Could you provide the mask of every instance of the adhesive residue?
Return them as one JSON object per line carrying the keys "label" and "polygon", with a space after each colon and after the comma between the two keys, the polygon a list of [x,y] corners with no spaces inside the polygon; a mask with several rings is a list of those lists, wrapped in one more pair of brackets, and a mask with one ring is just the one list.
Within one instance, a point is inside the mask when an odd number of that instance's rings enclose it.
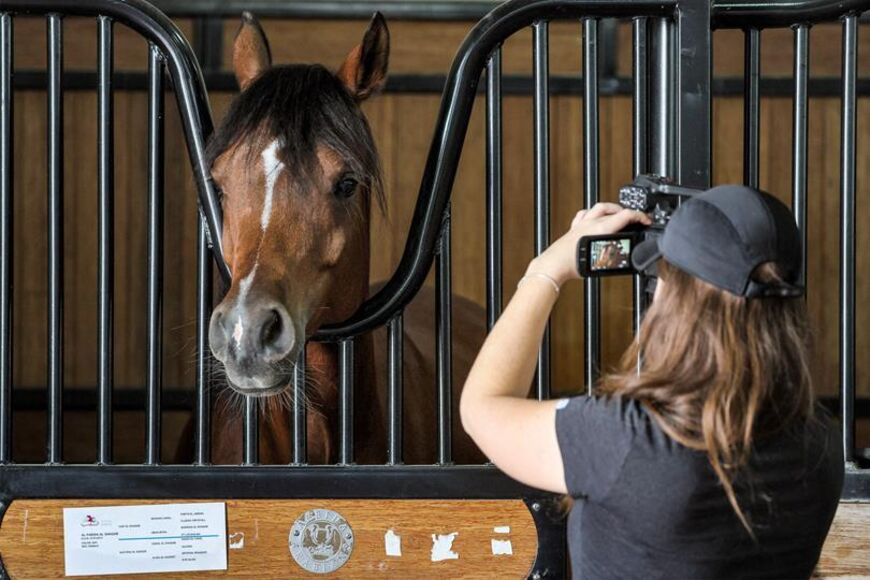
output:
{"label": "adhesive residue", "polygon": [[447,560],[459,559],[459,554],[452,550],[453,542],[458,535],[458,531],[448,534],[432,534],[433,545],[431,551],[431,561],[435,562]]}
{"label": "adhesive residue", "polygon": [[244,532],[237,532],[230,535],[228,539],[230,549],[243,549],[245,541],[245,536]]}

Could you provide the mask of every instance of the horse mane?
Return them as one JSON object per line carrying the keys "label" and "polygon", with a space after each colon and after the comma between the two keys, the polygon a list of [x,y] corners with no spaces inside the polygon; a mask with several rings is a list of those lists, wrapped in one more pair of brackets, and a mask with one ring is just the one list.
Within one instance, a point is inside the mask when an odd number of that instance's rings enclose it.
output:
{"label": "horse mane", "polygon": [[[267,70],[234,100],[220,125],[209,140],[206,152],[209,168],[223,152],[247,138],[264,136],[269,139],[280,138],[282,146],[278,154],[280,159],[291,171],[297,186],[302,190],[316,182],[321,170],[316,153],[318,146],[324,146],[336,153],[378,202],[382,212],[385,208],[384,189],[380,161],[368,123],[354,98],[336,76],[321,65],[278,65]],[[252,162],[260,152],[248,150]]]}

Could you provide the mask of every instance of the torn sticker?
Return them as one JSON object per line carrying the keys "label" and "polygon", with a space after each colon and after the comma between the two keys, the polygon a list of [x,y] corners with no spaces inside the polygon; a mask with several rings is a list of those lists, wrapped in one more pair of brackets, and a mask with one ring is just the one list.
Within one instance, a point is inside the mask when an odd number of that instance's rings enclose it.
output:
{"label": "torn sticker", "polygon": [[245,536],[244,532],[237,532],[230,535],[228,539],[230,549],[243,549],[244,547]]}
{"label": "torn sticker", "polygon": [[493,528],[493,532],[495,533],[504,534],[509,534],[510,532],[510,526],[497,526]]}
{"label": "torn sticker", "polygon": [[458,536],[458,532],[453,532],[449,534],[432,534],[433,545],[431,551],[431,561],[436,562],[446,560],[459,559],[458,553],[454,552],[452,548],[454,539]]}
{"label": "torn sticker", "polygon": [[491,539],[491,544],[492,554],[497,556],[500,555],[512,555],[512,545],[510,540]]}
{"label": "torn sticker", "polygon": [[401,536],[395,533],[393,529],[389,529],[385,532],[384,539],[386,556],[395,557],[402,557],[401,546]]}

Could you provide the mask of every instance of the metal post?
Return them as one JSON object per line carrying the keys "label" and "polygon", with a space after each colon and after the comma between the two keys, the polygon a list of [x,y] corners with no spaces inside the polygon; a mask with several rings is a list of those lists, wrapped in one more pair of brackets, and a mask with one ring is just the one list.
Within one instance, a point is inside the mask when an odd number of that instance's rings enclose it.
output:
{"label": "metal post", "polygon": [[674,135],[674,124],[672,104],[674,97],[672,46],[673,42],[672,23],[666,18],[658,18],[652,21],[653,61],[649,69],[652,75],[650,118],[650,170],[660,175],[673,177],[675,175],[673,147]]}
{"label": "metal post", "polygon": [[12,122],[13,92],[12,78],[13,70],[13,38],[12,15],[4,13],[0,15],[0,464],[12,462],[11,424],[12,414],[12,368],[11,345],[12,323],[12,229],[13,225],[12,216],[13,159],[12,154],[13,133]]}
{"label": "metal post", "polygon": [[210,444],[210,415],[211,411],[210,396],[210,372],[208,335],[209,321],[212,308],[212,257],[208,242],[207,224],[204,216],[200,215],[197,227],[197,291],[196,314],[196,397],[195,420],[196,435],[195,442],[195,463],[200,466],[208,465],[211,461]]}
{"label": "metal post", "polygon": [[760,116],[760,82],[761,78],[760,59],[761,31],[753,28],[745,31],[744,101],[744,184],[757,189],[759,185],[759,138]]}
{"label": "metal post", "polygon": [[712,74],[712,31],[710,26],[712,2],[694,1],[681,3],[678,12],[678,27],[672,24],[668,27],[671,40],[668,44],[675,80],[669,101],[672,111],[669,115],[674,128],[670,145],[677,154],[672,161],[676,164],[675,180],[685,186],[706,188],[710,186],[712,170],[712,106],[711,94]]}
{"label": "metal post", "polygon": [[[598,75],[598,19],[585,19],[583,23],[584,39],[583,62],[584,95],[583,99],[584,121],[583,133],[584,139],[584,204],[587,209],[593,207],[598,200],[599,176],[599,130]],[[585,355],[585,381],[587,394],[591,394],[598,377],[598,371],[600,367],[600,286],[598,278],[585,278],[584,311]]]}
{"label": "metal post", "polygon": [[809,72],[809,25],[799,25],[795,27],[794,42],[794,75],[795,91],[793,112],[792,209],[802,237],[803,263],[801,274],[801,281],[805,281],[807,258],[807,217],[806,213],[807,193],[807,139],[808,117],[808,92],[807,88]]}
{"label": "metal post", "polygon": [[388,326],[388,399],[387,403],[388,415],[388,440],[387,461],[388,465],[397,465],[403,463],[403,318],[400,314],[391,320]]}
{"label": "metal post", "polygon": [[307,424],[306,391],[305,379],[306,375],[306,348],[304,344],[294,368],[293,379],[292,426],[293,430],[293,465],[303,465],[307,463]]}
{"label": "metal post", "polygon": [[[648,99],[649,95],[647,37],[648,18],[642,17],[634,18],[632,23],[633,39],[633,53],[632,57],[633,77],[633,116],[632,120],[633,132],[633,177],[648,171]],[[637,274],[633,277],[633,330],[636,335],[640,327],[646,301],[645,295],[644,280],[641,275]]]}
{"label": "metal post", "polygon": [[856,209],[855,205],[856,185],[856,122],[857,104],[856,99],[858,36],[857,14],[845,17],[843,27],[843,47],[842,70],[843,84],[841,126],[841,226],[840,293],[840,390],[844,456],[847,463],[853,462],[855,442],[855,372],[856,342],[855,310],[856,304]]}
{"label": "metal post", "polygon": [[62,462],[62,449],[63,331],[63,221],[62,217],[63,199],[63,104],[61,80],[62,74],[62,16],[51,13],[47,18],[48,54],[48,84],[47,101],[48,117],[47,136],[48,150],[47,154],[48,168],[47,182],[48,198],[48,410],[47,442],[47,463],[55,464]]}
{"label": "metal post", "polygon": [[152,43],[149,47],[148,82],[148,218],[147,263],[147,325],[146,416],[146,463],[152,465],[160,463],[162,362],[163,224],[164,145],[163,130],[164,108],[163,77],[163,59],[158,49]]}
{"label": "metal post", "polygon": [[[548,21],[539,21],[533,25],[534,135],[535,255],[542,253],[549,244],[549,225],[550,215],[549,192],[549,68],[548,41]],[[536,372],[536,395],[539,400],[548,399],[550,394],[550,339],[551,331],[549,321],[543,334]]]}
{"label": "metal post", "polygon": [[354,343],[352,338],[341,341],[339,348],[339,426],[340,434],[339,457],[339,465],[352,465],[354,461],[354,375]]}
{"label": "metal post", "polygon": [[487,325],[489,330],[493,327],[502,310],[502,274],[503,260],[502,251],[503,221],[502,217],[503,203],[502,132],[501,59],[501,47],[493,52],[487,63],[486,108],[486,157],[487,265]]}
{"label": "metal post", "polygon": [[436,278],[435,282],[436,300],[436,366],[438,425],[438,463],[442,465],[452,463],[452,306],[451,293],[452,289],[451,272],[451,225],[450,218],[451,206],[448,202],[444,215],[436,264]]}

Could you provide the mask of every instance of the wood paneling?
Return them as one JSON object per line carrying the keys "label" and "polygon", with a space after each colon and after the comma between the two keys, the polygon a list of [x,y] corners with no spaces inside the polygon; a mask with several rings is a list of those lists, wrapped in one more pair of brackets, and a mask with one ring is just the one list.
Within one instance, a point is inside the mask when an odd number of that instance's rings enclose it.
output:
{"label": "wood paneling", "polygon": [[855,503],[841,503],[839,507],[823,549],[819,563],[817,573],[823,578],[866,578],[870,567],[870,509],[870,505]]}
{"label": "wood paneling", "polygon": [[[345,565],[330,576],[341,578],[379,578],[386,577],[419,578],[443,577],[458,578],[526,578],[537,555],[536,529],[529,510],[521,500],[456,501],[404,500],[325,500],[227,500],[227,534],[244,533],[243,548],[228,550],[228,570],[219,572],[185,573],[184,578],[211,578],[217,576],[258,578],[281,577],[318,577],[297,566],[289,551],[288,540],[293,522],[308,509],[325,508],[335,510],[345,518],[354,533],[353,553]],[[19,500],[13,502],[3,519],[0,529],[0,557],[13,578],[63,578],[63,507],[74,507],[168,503],[154,500]],[[432,535],[457,532],[452,548],[459,559],[431,562]],[[389,528],[401,537],[402,557],[385,556],[384,535]],[[493,555],[492,538],[511,541],[512,555]],[[494,534],[495,526],[510,526],[509,534]],[[165,578],[166,574],[136,574],[135,578]]]}

